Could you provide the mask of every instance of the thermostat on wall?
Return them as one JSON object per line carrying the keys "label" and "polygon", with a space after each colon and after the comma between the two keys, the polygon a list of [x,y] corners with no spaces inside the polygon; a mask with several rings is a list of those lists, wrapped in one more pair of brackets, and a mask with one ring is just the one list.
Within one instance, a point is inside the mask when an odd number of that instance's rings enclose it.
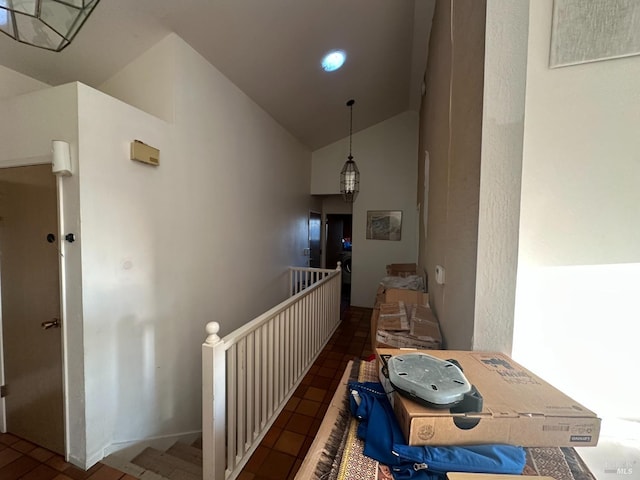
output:
{"label": "thermostat on wall", "polygon": [[156,166],[160,165],[159,164],[159,150],[144,143],[138,140],[134,140],[131,144],[131,160],[137,161]]}

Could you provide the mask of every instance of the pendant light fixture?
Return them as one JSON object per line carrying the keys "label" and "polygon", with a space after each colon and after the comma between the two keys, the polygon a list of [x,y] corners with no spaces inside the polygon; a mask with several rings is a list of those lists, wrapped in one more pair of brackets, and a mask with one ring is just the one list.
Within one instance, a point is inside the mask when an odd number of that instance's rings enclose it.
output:
{"label": "pendant light fixture", "polygon": [[349,203],[353,203],[359,191],[359,171],[353,159],[352,152],[352,135],[353,113],[353,106],[355,102],[352,98],[346,104],[350,109],[349,151],[348,159],[345,163],[341,171],[340,178],[340,190],[345,202]]}
{"label": "pendant light fixture", "polygon": [[68,46],[99,2],[99,0],[0,0],[0,31],[20,42],[41,48],[58,52]]}

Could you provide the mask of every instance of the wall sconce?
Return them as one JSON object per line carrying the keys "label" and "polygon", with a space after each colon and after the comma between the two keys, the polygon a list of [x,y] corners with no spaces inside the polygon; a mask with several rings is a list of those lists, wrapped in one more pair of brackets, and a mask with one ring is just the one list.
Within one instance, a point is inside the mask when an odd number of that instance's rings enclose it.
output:
{"label": "wall sconce", "polygon": [[70,146],[67,142],[59,140],[52,140],[52,171],[55,175],[62,176],[68,176],[72,175],[72,166],[70,152]]}

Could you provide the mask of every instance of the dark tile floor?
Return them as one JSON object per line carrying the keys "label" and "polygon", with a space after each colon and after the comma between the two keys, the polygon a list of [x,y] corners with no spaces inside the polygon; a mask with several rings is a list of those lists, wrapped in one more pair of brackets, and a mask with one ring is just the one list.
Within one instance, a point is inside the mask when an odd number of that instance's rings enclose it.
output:
{"label": "dark tile floor", "polygon": [[237,480],[281,480],[294,478],[319,428],[323,418],[349,360],[356,358],[366,358],[372,355],[370,333],[370,325],[371,309],[350,307],[342,313],[342,322],[301,383],[239,476]]}
{"label": "dark tile floor", "polygon": [[0,480],[7,480],[133,480],[137,480],[133,477],[106,465],[99,463],[87,471],[78,468],[66,462],[63,457],[32,443],[9,434],[0,433]]}
{"label": "dark tile floor", "polygon": [[[371,355],[370,324],[371,309],[342,306],[342,322],[305,377],[239,476],[239,480],[287,479],[295,476],[314,438],[349,360],[356,358],[366,358]],[[10,434],[0,433],[0,480],[136,480],[132,476],[106,465],[99,463],[86,472],[64,461],[63,457]]]}

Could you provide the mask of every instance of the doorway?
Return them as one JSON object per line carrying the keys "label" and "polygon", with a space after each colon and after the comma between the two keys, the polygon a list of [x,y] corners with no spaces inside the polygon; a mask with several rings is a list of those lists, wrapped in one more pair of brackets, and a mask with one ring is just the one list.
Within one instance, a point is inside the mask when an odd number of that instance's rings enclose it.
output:
{"label": "doorway", "polygon": [[317,212],[311,211],[309,218],[309,267],[314,268],[321,268],[321,214]]}
{"label": "doorway", "polygon": [[0,404],[6,431],[59,454],[64,454],[64,416],[62,342],[60,323],[60,293],[57,185],[50,164],[0,169],[0,322],[2,337],[2,355],[1,362],[6,393]]}
{"label": "doorway", "polygon": [[351,281],[352,261],[351,263],[352,243],[352,214],[327,214],[326,237],[326,268],[336,268],[338,260],[341,262],[342,272],[342,301],[350,304]]}

